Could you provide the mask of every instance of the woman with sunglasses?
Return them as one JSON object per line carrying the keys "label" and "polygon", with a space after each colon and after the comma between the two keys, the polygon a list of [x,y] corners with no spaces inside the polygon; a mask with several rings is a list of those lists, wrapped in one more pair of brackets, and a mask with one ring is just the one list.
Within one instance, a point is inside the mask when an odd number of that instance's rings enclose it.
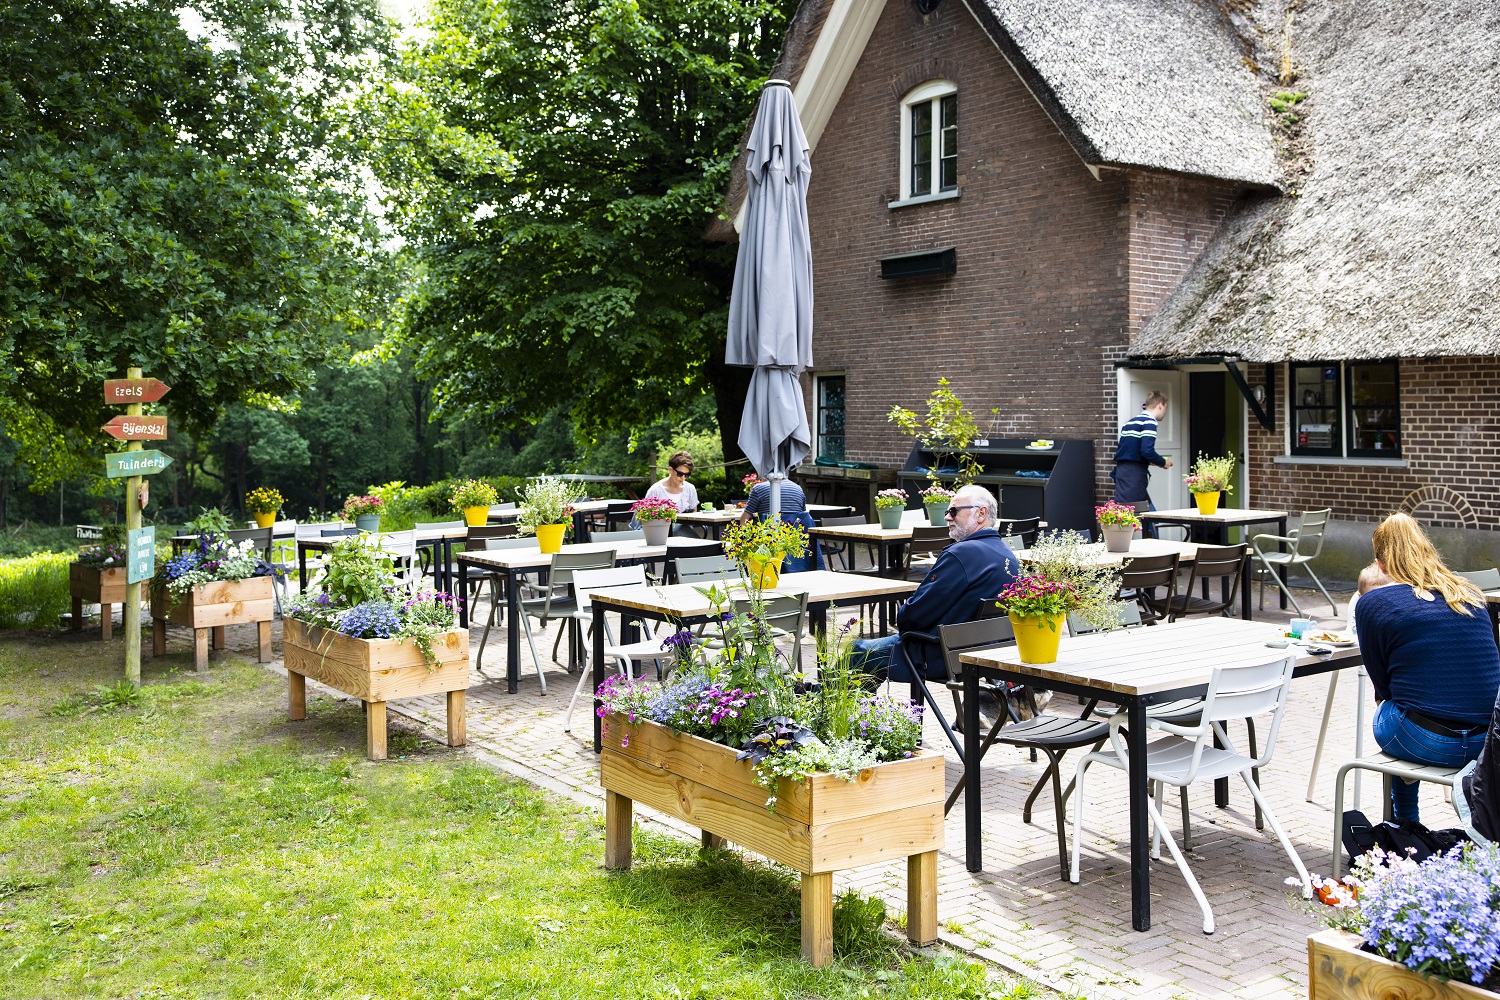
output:
{"label": "woman with sunglasses", "polygon": [[696,489],[688,480],[694,467],[690,454],[684,451],[677,451],[668,458],[668,475],[651,486],[645,494],[645,498],[653,498],[666,499],[676,504],[680,513],[692,512],[698,508],[698,498]]}

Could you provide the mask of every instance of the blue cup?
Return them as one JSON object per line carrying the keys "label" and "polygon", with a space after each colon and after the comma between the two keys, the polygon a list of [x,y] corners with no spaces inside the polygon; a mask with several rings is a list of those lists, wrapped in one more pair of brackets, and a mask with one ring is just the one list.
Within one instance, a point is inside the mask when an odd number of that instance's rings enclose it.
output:
{"label": "blue cup", "polygon": [[1316,621],[1312,619],[1302,618],[1291,619],[1287,630],[1293,635],[1299,638],[1308,633],[1312,632],[1316,627]]}

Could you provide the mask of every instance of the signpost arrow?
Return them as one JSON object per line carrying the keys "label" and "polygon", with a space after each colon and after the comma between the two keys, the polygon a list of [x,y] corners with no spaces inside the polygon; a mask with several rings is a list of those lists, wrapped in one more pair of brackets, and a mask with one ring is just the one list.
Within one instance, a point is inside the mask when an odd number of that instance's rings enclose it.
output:
{"label": "signpost arrow", "polygon": [[159,400],[170,390],[169,386],[154,378],[129,378],[127,379],[109,379],[104,381],[104,401],[108,404],[130,404],[152,402]]}
{"label": "signpost arrow", "polygon": [[113,437],[120,440],[165,440],[167,436],[167,416],[142,416],[120,415],[113,418],[100,428]]}
{"label": "signpost arrow", "polygon": [[106,478],[121,478],[156,474],[167,468],[174,460],[169,456],[156,450],[141,450],[111,453],[105,455]]}

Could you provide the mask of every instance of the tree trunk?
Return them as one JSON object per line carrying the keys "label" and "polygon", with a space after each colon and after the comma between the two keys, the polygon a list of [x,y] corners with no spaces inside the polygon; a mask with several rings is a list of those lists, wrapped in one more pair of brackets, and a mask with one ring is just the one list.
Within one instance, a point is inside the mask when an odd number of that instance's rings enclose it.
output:
{"label": "tree trunk", "polygon": [[329,444],[325,441],[320,448],[319,456],[317,486],[317,511],[320,515],[327,510],[327,489],[329,454]]}
{"label": "tree trunk", "polygon": [[722,346],[716,356],[712,356],[705,366],[705,376],[712,387],[725,463],[731,463],[746,457],[737,443],[745,400],[748,391],[752,369],[747,367],[730,366],[723,363]]}
{"label": "tree trunk", "polygon": [[0,529],[7,527],[7,513],[8,499],[11,487],[10,477],[9,472],[0,478]]}

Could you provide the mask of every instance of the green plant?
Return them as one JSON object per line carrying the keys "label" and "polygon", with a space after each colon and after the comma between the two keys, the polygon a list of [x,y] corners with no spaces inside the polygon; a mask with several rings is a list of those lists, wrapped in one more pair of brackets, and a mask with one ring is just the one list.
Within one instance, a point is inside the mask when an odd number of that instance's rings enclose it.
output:
{"label": "green plant", "polygon": [[380,515],[383,503],[380,497],[373,495],[355,495],[346,498],[342,510],[344,520],[353,520],[359,516]]}
{"label": "green plant", "polygon": [[1009,613],[1021,617],[1075,614],[1097,629],[1111,629],[1121,624],[1116,595],[1119,587],[1115,568],[1097,563],[1094,551],[1082,535],[1067,530],[1040,535],[1029,551],[1024,574],[999,595],[997,603]]}
{"label": "green plant", "polygon": [[752,519],[748,521],[731,523],[724,529],[722,539],[726,554],[744,566],[752,559],[771,561],[788,556],[801,557],[807,550],[807,536],[801,525],[776,519]]}
{"label": "green plant", "polygon": [[548,477],[531,480],[521,491],[519,523],[522,527],[534,531],[539,525],[569,524],[572,514],[572,505],[584,495],[581,487],[562,479]]}
{"label": "green plant", "polygon": [[70,605],[69,566],[73,559],[67,553],[40,553],[16,559],[0,560],[0,628],[55,628],[60,615],[68,610]]}
{"label": "green plant", "polygon": [[908,501],[908,494],[903,489],[893,488],[877,492],[875,501],[877,508],[904,508]]}
{"label": "green plant", "polygon": [[940,378],[937,387],[928,397],[926,420],[920,419],[914,411],[894,405],[886,418],[920,443],[923,448],[933,453],[933,465],[927,469],[927,477],[933,485],[943,481],[940,469],[948,467],[948,459],[956,463],[955,486],[961,487],[974,481],[983,469],[968,449],[979,434],[975,419],[952,390],[947,378]]}
{"label": "green plant", "polygon": [[228,532],[234,528],[234,524],[223,511],[216,508],[206,508],[201,508],[200,514],[183,525],[183,534],[202,534],[227,536]]}
{"label": "green plant", "polygon": [[1232,476],[1237,461],[1232,453],[1225,456],[1211,458],[1201,454],[1194,463],[1189,475],[1184,479],[1189,491],[1195,493],[1228,492],[1233,491]]}
{"label": "green plant", "polygon": [[637,522],[642,522],[658,520],[672,522],[676,520],[679,511],[676,503],[670,499],[659,497],[647,497],[634,503],[630,509]]}
{"label": "green plant", "polygon": [[482,480],[466,479],[454,485],[448,497],[450,506],[458,510],[473,507],[488,507],[498,502],[498,493],[494,487]]}
{"label": "green plant", "polygon": [[274,513],[280,510],[285,503],[285,499],[279,491],[273,488],[259,487],[246,495],[246,508],[253,513]]}
{"label": "green plant", "polygon": [[367,542],[363,536],[355,535],[341,539],[333,545],[329,558],[327,575],[324,588],[331,600],[341,607],[351,607],[367,602],[384,600],[387,586],[394,584],[391,562],[388,555],[380,548]]}
{"label": "green plant", "polygon": [[1270,97],[1268,101],[1270,107],[1282,125],[1288,127],[1295,125],[1300,121],[1300,116],[1293,110],[1304,101],[1308,95],[1304,92],[1283,90],[1278,92]]}

